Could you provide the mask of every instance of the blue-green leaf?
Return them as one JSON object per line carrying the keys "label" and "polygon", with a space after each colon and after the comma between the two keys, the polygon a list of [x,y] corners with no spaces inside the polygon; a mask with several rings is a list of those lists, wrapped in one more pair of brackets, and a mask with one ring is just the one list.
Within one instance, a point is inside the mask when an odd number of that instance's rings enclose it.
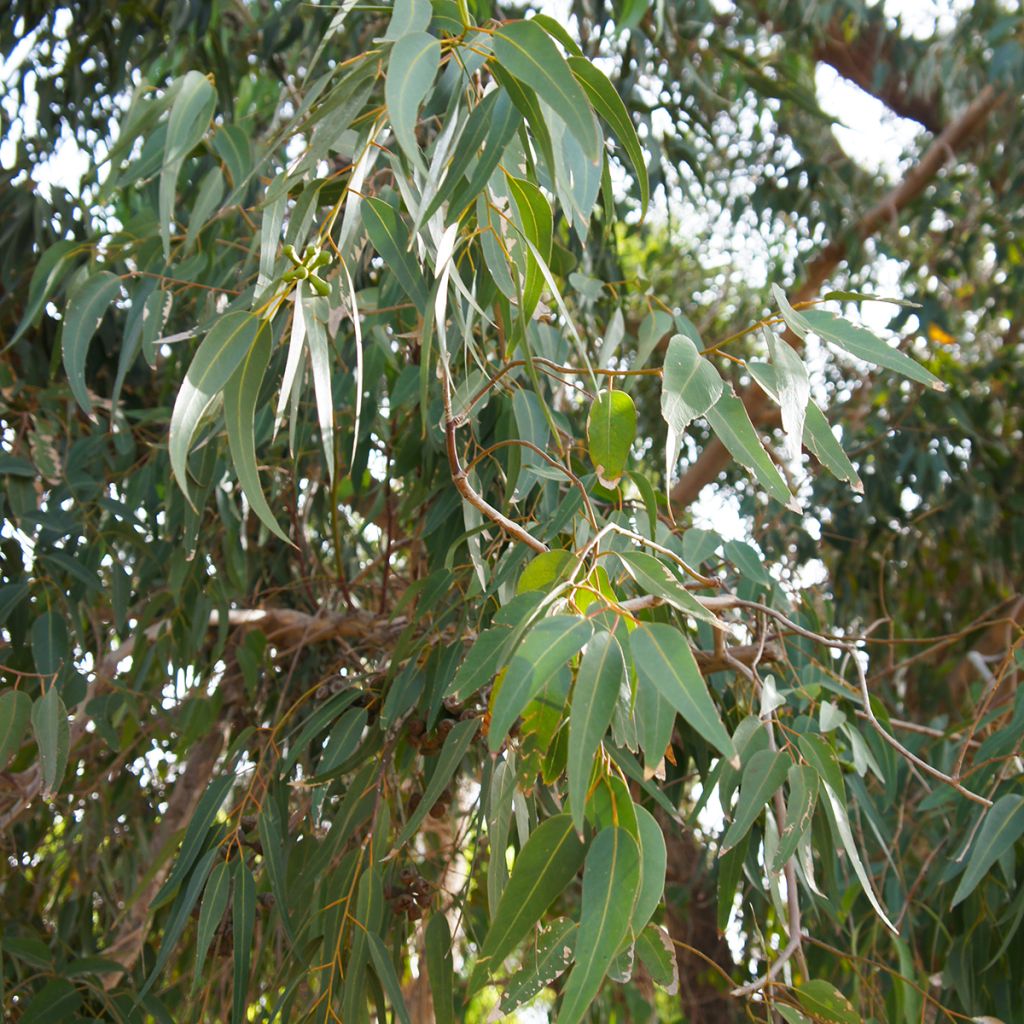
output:
{"label": "blue-green leaf", "polygon": [[966,869],[954,895],[952,906],[956,906],[971,894],[991,867],[1024,833],[1024,796],[1017,794],[1006,794],[998,799],[986,813],[985,819],[972,846]]}
{"label": "blue-green leaf", "polygon": [[419,109],[436,76],[441,54],[440,41],[426,32],[412,32],[402,36],[394,45],[389,61],[385,87],[385,99],[395,137],[408,158],[419,167],[423,164],[420,145],[417,141],[415,131]]}
{"label": "blue-green leaf", "polygon": [[207,882],[202,901],[196,939],[196,960],[192,988],[194,993],[207,978],[206,971],[206,955],[215,932],[222,918],[228,902],[232,867],[228,861],[220,861],[214,867]]}
{"label": "blue-green leaf", "polygon": [[57,790],[63,777],[69,754],[70,733],[67,717],[67,710],[57,690],[56,685],[50,685],[42,696],[36,700],[31,709],[31,721],[39,752],[44,792],[49,795]]}
{"label": "blue-green leaf", "polygon": [[232,915],[232,927],[234,954],[233,975],[232,1024],[244,1024],[247,1019],[249,973],[254,926],[256,894],[254,877],[243,861],[236,861]]}
{"label": "blue-green leaf", "polygon": [[581,914],[574,954],[575,964],[565,984],[562,1003],[558,1018],[560,1024],[579,1024],[597,993],[608,969],[627,934],[640,883],[640,855],[635,839],[623,828],[604,828],[595,838],[588,853],[584,870]]}
{"label": "blue-green leaf", "polygon": [[85,384],[85,367],[90,344],[111,302],[120,293],[121,279],[109,271],[101,271],[79,282],[71,291],[64,314],[64,322],[61,338],[63,363],[72,393],[80,406],[86,413],[92,415],[92,403]]}
{"label": "blue-green leaf", "polygon": [[0,771],[4,770],[12,756],[19,750],[25,738],[32,710],[32,700],[25,692],[11,689],[0,694]]}

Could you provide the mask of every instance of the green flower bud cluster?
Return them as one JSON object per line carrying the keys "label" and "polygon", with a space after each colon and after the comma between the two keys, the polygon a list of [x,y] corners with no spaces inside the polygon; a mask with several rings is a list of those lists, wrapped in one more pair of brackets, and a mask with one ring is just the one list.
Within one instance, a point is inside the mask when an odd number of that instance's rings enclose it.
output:
{"label": "green flower bud cluster", "polygon": [[284,253],[294,265],[293,269],[284,274],[283,279],[286,282],[307,281],[317,294],[321,296],[328,296],[331,287],[317,273],[320,269],[330,264],[332,259],[330,253],[322,250],[316,245],[311,244],[306,247],[301,257],[297,253],[293,245],[287,244],[282,247]]}

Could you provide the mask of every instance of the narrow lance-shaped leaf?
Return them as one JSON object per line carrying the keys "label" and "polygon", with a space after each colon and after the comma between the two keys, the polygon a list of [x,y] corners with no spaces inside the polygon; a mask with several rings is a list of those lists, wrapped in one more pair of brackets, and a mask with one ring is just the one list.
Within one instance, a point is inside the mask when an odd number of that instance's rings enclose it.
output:
{"label": "narrow lance-shaped leaf", "polygon": [[640,881],[640,857],[636,842],[626,830],[616,827],[604,828],[595,838],[588,853],[584,872],[581,915],[574,954],[575,964],[565,984],[559,1018],[560,1024],[579,1024],[595,996],[621,944],[627,935]]}
{"label": "narrow lance-shaped leaf", "polygon": [[[533,182],[507,175],[509,193],[513,201],[517,225],[536,249],[545,263],[550,262],[553,222],[550,206],[538,187]],[[543,289],[544,276],[533,250],[525,248],[525,260],[526,272],[523,287],[523,317],[528,318],[532,316]]]}
{"label": "narrow lance-shaped leaf", "polygon": [[1024,794],[1004,794],[985,813],[985,819],[972,846],[967,866],[954,895],[952,906],[956,906],[971,894],[994,863],[1024,835]]}
{"label": "narrow lance-shaped leaf", "polygon": [[410,1018],[400,983],[392,960],[379,936],[372,932],[367,932],[366,936],[369,950],[374,969],[391,1002],[394,1016],[401,1024],[410,1024]]}
{"label": "narrow lance-shaped leaf", "polygon": [[650,196],[650,187],[643,152],[635,128],[623,101],[608,78],[590,61],[580,55],[571,55],[567,62],[575,78],[583,88],[598,115],[608,124],[626,152],[633,167],[640,192],[642,214],[646,214]]}
{"label": "narrow lance-shaped leaf", "polygon": [[488,738],[492,753],[499,749],[512,726],[528,703],[583,646],[589,638],[592,630],[590,621],[574,616],[560,615],[544,619],[529,632],[511,660],[493,702]]}
{"label": "narrow lance-shaped leaf", "polygon": [[106,270],[81,280],[70,293],[64,315],[64,323],[61,337],[63,364],[72,393],[80,406],[87,414],[92,414],[92,402],[85,384],[85,368],[90,344],[110,304],[120,294],[121,280],[115,275]]}
{"label": "narrow lance-shaped leaf", "polygon": [[179,486],[190,501],[187,468],[187,455],[200,421],[216,397],[220,393],[251,348],[264,322],[252,313],[233,310],[219,319],[197,349],[177,396],[171,418],[169,438],[169,452],[172,469]]}
{"label": "narrow lance-shaped leaf", "polygon": [[259,478],[255,449],[254,420],[261,387],[270,358],[271,348],[271,329],[264,320],[249,351],[225,386],[224,393],[224,415],[230,450],[238,480],[253,512],[276,535],[287,543],[289,539],[278,523],[263,494]]}
{"label": "narrow lance-shaped leaf", "polygon": [[762,750],[754,753],[744,767],[739,798],[733,820],[722,841],[719,854],[727,853],[745,836],[779,787],[785,782],[788,768],[792,763],[789,757],[778,751]]}
{"label": "narrow lance-shaped leaf", "polygon": [[436,765],[417,808],[410,817],[395,842],[395,847],[400,848],[412,838],[429,810],[436,802],[452,778],[475,735],[480,722],[476,719],[471,718],[456,724],[446,738]]}
{"label": "narrow lance-shaped leaf", "polygon": [[402,288],[422,313],[426,311],[428,300],[428,291],[422,270],[418,262],[408,250],[409,233],[396,208],[376,197],[366,197],[361,206],[363,222],[372,243],[398,281]]}
{"label": "narrow lance-shaped leaf", "polygon": [[70,731],[67,719],[67,710],[56,686],[51,684],[43,695],[34,702],[31,711],[31,720],[39,752],[44,792],[49,795],[57,790],[63,777],[69,754]]}
{"label": "narrow lance-shaped leaf", "polygon": [[425,931],[424,946],[427,971],[431,992],[435,1024],[454,1024],[455,1016],[453,1003],[454,977],[451,947],[452,941],[447,921],[443,913],[436,913],[431,916]]}
{"label": "narrow lance-shaped leaf", "polygon": [[73,239],[58,241],[48,248],[41,256],[33,271],[29,285],[28,296],[23,316],[13,334],[7,342],[3,349],[13,346],[40,317],[47,301],[54,293],[62,281],[72,269],[80,256],[86,249],[82,242]]}
{"label": "narrow lance-shaped leaf", "polygon": [[327,312],[326,300],[306,294],[301,302],[310,357],[321,442],[329,478],[333,482],[335,465],[334,452],[334,408],[329,348],[326,333],[325,321]]}
{"label": "narrow lance-shaped leaf", "polygon": [[197,146],[204,136],[216,105],[216,90],[207,78],[198,71],[190,71],[184,76],[170,113],[159,185],[159,226],[165,259],[170,256],[170,226],[174,211],[176,186],[182,164],[191,150]]}
{"label": "narrow lance-shaped leaf", "polygon": [[243,861],[237,861],[232,912],[232,930],[234,954],[233,963],[233,990],[231,1024],[244,1024],[247,1018],[249,974],[255,917],[256,887],[252,873]]}
{"label": "narrow lance-shaped leaf", "polygon": [[571,817],[566,813],[545,820],[534,830],[516,858],[511,875],[483,944],[468,986],[467,998],[485,982],[488,975],[529,933],[552,903],[572,881],[584,859],[585,847],[575,833]]}
{"label": "narrow lance-shaped leaf", "polygon": [[637,419],[635,406],[629,395],[622,391],[601,391],[590,410],[587,422],[587,435],[590,457],[601,482],[605,487],[616,487],[625,468],[636,431]]}
{"label": "narrow lance-shaped leaf", "polygon": [[789,796],[787,803],[787,814],[771,869],[778,871],[796,851],[802,836],[806,834],[811,825],[819,787],[818,775],[810,765],[794,765],[788,769]]}
{"label": "narrow lance-shaped leaf", "polygon": [[802,446],[807,405],[810,400],[810,380],[804,363],[792,348],[772,331],[764,329],[762,333],[766,339],[772,363],[776,370],[781,416],[787,442],[787,454],[792,460],[799,457]]}
{"label": "narrow lance-shaped leaf", "polygon": [[533,88],[548,105],[562,117],[590,160],[596,161],[600,154],[600,142],[586,94],[576,80],[554,43],[541,27],[528,21],[516,21],[504,25],[494,36],[494,58],[518,79]]}
{"label": "narrow lance-shaped leaf", "polygon": [[193,992],[197,991],[207,978],[206,971],[206,955],[215,932],[222,918],[228,902],[232,869],[229,861],[220,861],[214,867],[208,879],[201,904],[199,921],[197,929],[195,966],[192,987]]}
{"label": "narrow lance-shaped leaf", "polygon": [[625,664],[620,646],[612,633],[601,631],[589,641],[581,661],[573,693],[569,723],[568,757],[567,764],[569,797],[575,827],[582,833],[585,816],[586,794],[595,755],[610,723],[625,672]]}
{"label": "narrow lance-shaped leaf", "polygon": [[664,894],[667,864],[667,849],[663,831],[655,818],[646,808],[637,804],[635,810],[641,859],[641,881],[629,928],[635,933],[645,927],[660,903]]}
{"label": "narrow lance-shaped leaf", "polygon": [[436,76],[441,54],[440,41],[426,32],[412,32],[402,35],[394,45],[389,61],[385,87],[385,99],[395,137],[406,156],[418,167],[423,167],[423,160],[415,132],[419,109]]}
{"label": "narrow lance-shaped leaf", "polygon": [[693,729],[721,753],[731,759],[737,757],[734,745],[723,724],[688,644],[681,632],[673,626],[660,623],[642,623],[630,636],[630,646],[638,676],[654,686]]}
{"label": "narrow lance-shaped leaf", "polygon": [[4,770],[13,754],[17,752],[24,741],[32,710],[32,700],[25,692],[17,690],[7,690],[0,695],[0,771]]}
{"label": "narrow lance-shaped leaf", "polygon": [[507,981],[500,1005],[501,1014],[510,1014],[526,1001],[532,998],[566,970],[571,963],[577,928],[576,923],[566,918],[559,918],[545,928],[535,943],[528,946],[523,958],[523,966]]}
{"label": "narrow lance-shaped leaf", "polygon": [[731,392],[725,392],[706,413],[707,420],[717,436],[734,458],[752,472],[758,481],[772,497],[793,510],[799,511],[801,506],[798,500],[790,493],[785,481],[766,451],[751,423],[743,402]]}

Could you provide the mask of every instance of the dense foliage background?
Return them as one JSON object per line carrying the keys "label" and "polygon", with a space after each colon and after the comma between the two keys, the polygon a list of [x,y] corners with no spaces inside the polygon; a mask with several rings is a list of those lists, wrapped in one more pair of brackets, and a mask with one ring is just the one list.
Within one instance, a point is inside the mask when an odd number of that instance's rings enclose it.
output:
{"label": "dense foliage background", "polygon": [[[860,2],[578,0],[559,6],[447,0],[73,4],[0,3],[3,189],[0,205],[0,644],[0,1000],[10,1021],[563,1021],[1023,1021],[1024,807],[1022,764],[1024,217],[1024,18],[1013,0],[894,7]],[[904,153],[846,153],[823,101],[837,77],[903,122]]]}

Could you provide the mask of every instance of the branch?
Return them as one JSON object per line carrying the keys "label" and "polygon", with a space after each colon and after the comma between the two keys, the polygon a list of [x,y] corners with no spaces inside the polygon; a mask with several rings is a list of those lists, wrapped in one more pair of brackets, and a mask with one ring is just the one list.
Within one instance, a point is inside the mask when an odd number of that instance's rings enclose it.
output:
{"label": "branch", "polygon": [[[977,129],[1006,95],[987,85],[975,99],[932,143],[906,177],[877,204],[866,212],[854,226],[854,234],[862,240],[872,236],[886,224],[897,221],[900,213],[921,194],[942,167]],[[731,460],[729,452],[717,437],[712,437],[697,460],[680,478],[670,492],[673,505],[684,507],[694,502],[705,485],[714,481]],[[790,298],[793,303],[806,302],[818,295],[822,286],[846,256],[847,244],[841,241],[833,241],[824,247],[808,265],[804,282]],[[761,390],[752,383],[741,396],[754,424],[774,421],[779,411]],[[783,335],[796,348],[799,343],[791,331]]]}

